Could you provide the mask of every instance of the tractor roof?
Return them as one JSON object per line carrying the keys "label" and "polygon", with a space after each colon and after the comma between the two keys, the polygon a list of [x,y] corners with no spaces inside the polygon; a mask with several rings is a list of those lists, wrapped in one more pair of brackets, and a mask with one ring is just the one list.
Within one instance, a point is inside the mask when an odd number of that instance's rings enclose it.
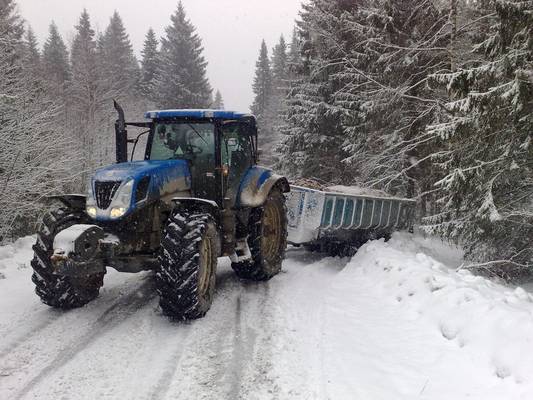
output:
{"label": "tractor roof", "polygon": [[150,111],[145,113],[145,118],[152,119],[177,118],[205,118],[228,119],[239,119],[253,116],[251,114],[239,112],[222,110],[202,109],[171,109],[169,110],[160,110]]}

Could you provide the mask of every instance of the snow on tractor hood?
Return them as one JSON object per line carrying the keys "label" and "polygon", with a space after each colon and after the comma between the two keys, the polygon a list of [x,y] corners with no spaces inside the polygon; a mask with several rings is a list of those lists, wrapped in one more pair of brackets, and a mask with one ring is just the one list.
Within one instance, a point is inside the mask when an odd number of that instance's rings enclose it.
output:
{"label": "snow on tractor hood", "polygon": [[148,186],[143,189],[147,194],[144,198],[151,200],[155,200],[160,199],[169,203],[171,198],[177,195],[182,195],[191,189],[191,176],[189,167],[187,161],[183,160],[151,160],[149,161],[138,161],[116,164],[99,169],[94,173],[92,181],[92,189],[95,190],[95,182],[125,182],[130,180],[134,180],[133,193],[142,187],[142,181],[146,186],[146,181],[149,181]]}

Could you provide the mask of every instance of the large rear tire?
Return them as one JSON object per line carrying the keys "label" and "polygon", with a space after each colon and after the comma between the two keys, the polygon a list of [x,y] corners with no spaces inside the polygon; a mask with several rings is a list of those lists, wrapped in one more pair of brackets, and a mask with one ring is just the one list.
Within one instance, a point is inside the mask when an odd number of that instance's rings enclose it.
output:
{"label": "large rear tire", "polygon": [[172,215],[169,220],[164,232],[159,254],[160,267],[156,275],[156,286],[160,299],[160,305],[164,314],[174,319],[187,320],[203,317],[212,305],[215,289],[217,258],[219,254],[219,246],[218,235],[215,223],[211,215],[203,213],[182,213]]}
{"label": "large rear tire", "polygon": [[239,278],[257,281],[263,281],[268,280],[280,272],[282,263],[287,245],[287,219],[286,212],[285,197],[278,188],[274,188],[270,193],[264,205],[252,210],[249,220],[249,228],[248,245],[250,249],[252,258],[251,260],[236,263],[232,263],[232,267],[236,274]]}
{"label": "large rear tire", "polygon": [[52,307],[66,309],[81,307],[97,297],[103,284],[104,273],[89,276],[82,278],[74,278],[53,274],[53,266],[50,258],[53,254],[53,244],[55,236],[61,231],[75,224],[84,222],[84,214],[80,211],[76,211],[65,208],[60,208],[45,214],[42,223],[37,235],[37,243],[33,246],[34,254],[31,264],[33,271],[32,280],[36,286],[35,290],[42,302]]}

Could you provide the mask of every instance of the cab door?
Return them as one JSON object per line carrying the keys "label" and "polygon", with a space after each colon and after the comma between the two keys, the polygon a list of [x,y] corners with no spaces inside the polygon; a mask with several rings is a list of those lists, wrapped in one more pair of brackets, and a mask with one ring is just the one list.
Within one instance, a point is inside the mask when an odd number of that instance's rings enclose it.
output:
{"label": "cab door", "polygon": [[253,164],[253,147],[252,142],[253,138],[252,131],[246,123],[230,121],[222,124],[221,130],[222,134],[221,143],[221,162],[225,177],[224,188],[224,197],[230,200],[232,206],[236,205],[236,199],[243,176]]}

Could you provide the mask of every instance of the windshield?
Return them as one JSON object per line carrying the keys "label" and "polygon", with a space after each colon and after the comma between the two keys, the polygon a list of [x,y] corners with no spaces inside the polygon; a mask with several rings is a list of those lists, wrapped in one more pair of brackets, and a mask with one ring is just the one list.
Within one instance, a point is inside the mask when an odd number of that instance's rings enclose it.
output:
{"label": "windshield", "polygon": [[150,154],[150,160],[189,159],[193,158],[200,154],[204,156],[214,155],[214,124],[210,123],[188,122],[174,122],[170,123],[155,123],[154,132]]}

